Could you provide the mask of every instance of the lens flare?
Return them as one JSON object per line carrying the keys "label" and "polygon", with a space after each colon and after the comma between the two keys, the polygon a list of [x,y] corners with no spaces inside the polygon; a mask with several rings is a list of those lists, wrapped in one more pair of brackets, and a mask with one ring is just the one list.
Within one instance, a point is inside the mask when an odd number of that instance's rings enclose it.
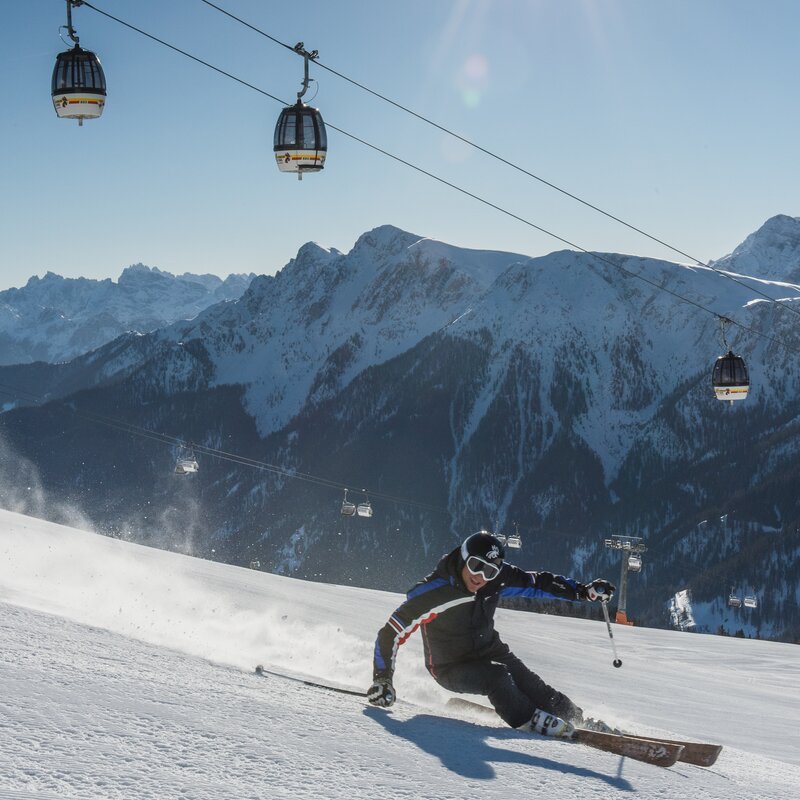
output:
{"label": "lens flare", "polygon": [[478,106],[489,85],[489,66],[487,58],[482,53],[474,53],[466,58],[459,69],[456,79],[457,87],[461,95],[462,101],[470,109]]}

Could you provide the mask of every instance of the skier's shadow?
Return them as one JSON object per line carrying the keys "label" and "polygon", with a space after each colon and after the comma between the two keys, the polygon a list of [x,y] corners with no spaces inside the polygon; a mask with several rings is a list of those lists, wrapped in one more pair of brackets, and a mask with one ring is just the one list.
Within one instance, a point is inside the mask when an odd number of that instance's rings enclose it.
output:
{"label": "skier's shadow", "polygon": [[[426,752],[438,758],[446,768],[466,778],[487,780],[495,777],[495,770],[491,763],[505,762],[543,769],[549,769],[559,773],[600,780],[619,790],[633,791],[632,785],[619,774],[614,776],[566,763],[490,745],[486,740],[492,733],[485,727],[427,714],[419,714],[407,720],[401,720],[383,710],[375,708],[365,708],[364,714],[379,723],[390,733],[410,741]],[[507,740],[530,739],[529,735],[511,730],[496,729],[496,734]]]}

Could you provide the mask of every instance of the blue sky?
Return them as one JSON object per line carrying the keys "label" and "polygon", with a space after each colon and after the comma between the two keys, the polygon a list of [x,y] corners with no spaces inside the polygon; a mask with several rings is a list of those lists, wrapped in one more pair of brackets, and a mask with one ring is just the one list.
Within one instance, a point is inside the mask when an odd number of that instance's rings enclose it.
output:
{"label": "blue sky", "polygon": [[[800,215],[797,88],[800,77],[800,4],[796,0],[657,2],[649,0],[414,0],[313,0],[291,5],[255,0],[217,0],[217,4],[290,45],[301,40],[327,65],[703,260],[721,257],[773,214]],[[280,105],[82,6],[72,17],[83,46],[99,53],[109,85],[104,117],[81,126],[55,116],[49,94],[50,77],[66,14],[65,0],[28,0],[3,4],[4,40],[0,61],[7,83],[1,132],[0,289],[23,285],[29,277],[50,270],[69,277],[116,278],[129,263],[141,262],[173,272],[276,272],[306,240],[347,251],[362,232],[386,223],[457,245],[541,255],[564,245],[332,131],[325,171],[302,180],[278,172],[272,156],[272,136]],[[588,249],[642,254],[681,260],[679,256],[406,115],[314,65],[309,97],[328,121]],[[294,100],[302,75],[302,59],[196,0],[93,0],[93,4],[289,102]]]}

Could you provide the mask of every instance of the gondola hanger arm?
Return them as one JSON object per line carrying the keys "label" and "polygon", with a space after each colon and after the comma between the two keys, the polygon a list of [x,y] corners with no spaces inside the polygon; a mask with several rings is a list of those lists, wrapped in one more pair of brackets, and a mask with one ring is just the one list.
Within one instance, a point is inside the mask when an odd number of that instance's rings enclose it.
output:
{"label": "gondola hanger arm", "polygon": [[71,40],[75,43],[76,47],[79,47],[79,38],[72,24],[72,7],[78,7],[83,4],[83,0],[66,0],[67,6],[67,33]]}

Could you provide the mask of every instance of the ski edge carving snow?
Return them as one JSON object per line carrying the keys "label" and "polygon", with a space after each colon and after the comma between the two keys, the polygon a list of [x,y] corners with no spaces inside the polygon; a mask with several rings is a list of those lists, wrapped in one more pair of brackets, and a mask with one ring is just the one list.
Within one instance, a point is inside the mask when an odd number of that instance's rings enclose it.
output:
{"label": "ski edge carving snow", "polygon": [[[707,743],[668,739],[647,736],[627,735],[633,738],[668,745],[680,745],[683,749],[678,758],[679,761],[697,766],[708,767],[715,763],[722,749],[721,745]],[[473,710],[495,716],[494,709],[477,702],[458,697],[448,699],[448,705],[457,708]],[[613,736],[617,734],[605,734]]]}

